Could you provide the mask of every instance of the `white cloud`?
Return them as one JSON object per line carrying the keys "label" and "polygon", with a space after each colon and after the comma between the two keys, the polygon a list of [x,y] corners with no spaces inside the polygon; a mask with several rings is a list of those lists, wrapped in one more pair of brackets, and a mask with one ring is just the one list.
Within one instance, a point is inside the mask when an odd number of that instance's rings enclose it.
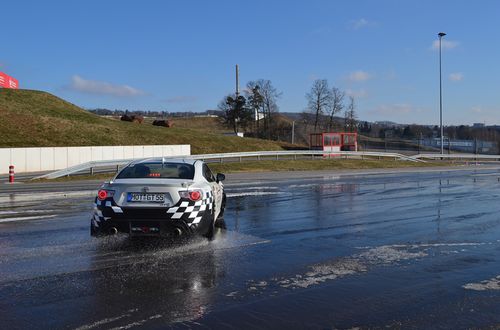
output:
{"label": "white cloud", "polygon": [[372,78],[372,75],[367,72],[360,70],[356,71],[355,71],[349,74],[348,79],[349,81],[354,82],[359,82],[368,80]]}
{"label": "white cloud", "polygon": [[368,92],[364,89],[357,90],[347,89],[345,92],[347,96],[350,96],[356,99],[360,99],[367,98],[368,96]]}
{"label": "white cloud", "polygon": [[83,92],[93,94],[109,95],[113,96],[124,97],[139,96],[144,94],[144,92],[135,88],[131,87],[127,85],[117,85],[102,81],[87,80],[77,75],[73,75],[70,87],[71,89],[79,92]]}
{"label": "white cloud", "polygon": [[[442,39],[442,50],[450,50],[455,48],[459,46],[460,44],[459,42],[455,41],[448,40]],[[439,50],[439,40],[435,40],[432,45],[431,48],[433,50]]]}
{"label": "white cloud", "polygon": [[195,102],[199,99],[196,96],[182,95],[178,96],[175,96],[165,100],[168,103],[190,103]]}
{"label": "white cloud", "polygon": [[376,24],[376,22],[370,21],[364,18],[360,18],[360,19],[350,21],[349,23],[349,27],[353,30],[357,30],[368,27],[377,25]]}
{"label": "white cloud", "polygon": [[449,78],[451,81],[458,82],[463,80],[464,76],[461,72],[456,72],[458,73],[451,73],[449,76]]}

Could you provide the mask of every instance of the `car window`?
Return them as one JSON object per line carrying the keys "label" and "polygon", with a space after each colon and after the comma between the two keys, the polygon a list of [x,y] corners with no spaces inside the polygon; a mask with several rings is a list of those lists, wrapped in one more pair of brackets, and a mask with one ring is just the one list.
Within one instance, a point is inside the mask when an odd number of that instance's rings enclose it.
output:
{"label": "car window", "polygon": [[205,163],[203,166],[203,175],[208,182],[215,182],[215,179],[211,171],[207,165]]}
{"label": "car window", "polygon": [[183,179],[187,179],[192,180],[194,177],[194,166],[190,164],[166,162],[164,163],[143,163],[133,164],[126,167],[117,175],[116,179],[135,178],[160,178]]}

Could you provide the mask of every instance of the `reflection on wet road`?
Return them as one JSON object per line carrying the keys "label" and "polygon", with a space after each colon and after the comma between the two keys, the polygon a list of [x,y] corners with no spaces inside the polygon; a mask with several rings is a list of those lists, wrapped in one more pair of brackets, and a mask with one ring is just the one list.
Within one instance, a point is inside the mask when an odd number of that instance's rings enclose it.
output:
{"label": "reflection on wet road", "polygon": [[158,328],[330,328],[460,328],[500,326],[500,174],[497,170],[432,173],[278,179],[267,181],[232,181],[226,185],[228,198],[225,222],[227,229],[220,229],[214,241],[197,238],[180,241],[158,241],[130,240],[126,237],[90,239],[88,223],[93,191],[0,194],[0,328],[126,329],[139,327]]}

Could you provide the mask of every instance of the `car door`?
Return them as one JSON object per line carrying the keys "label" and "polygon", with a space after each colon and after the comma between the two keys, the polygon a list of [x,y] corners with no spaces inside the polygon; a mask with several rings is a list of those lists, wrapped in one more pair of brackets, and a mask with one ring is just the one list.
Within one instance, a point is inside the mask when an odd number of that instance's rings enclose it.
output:
{"label": "car door", "polygon": [[217,183],[215,178],[213,174],[209,168],[206,164],[203,164],[202,172],[204,177],[207,181],[211,188],[214,200],[214,214],[216,218],[217,218],[220,212],[221,208],[223,193],[221,185]]}

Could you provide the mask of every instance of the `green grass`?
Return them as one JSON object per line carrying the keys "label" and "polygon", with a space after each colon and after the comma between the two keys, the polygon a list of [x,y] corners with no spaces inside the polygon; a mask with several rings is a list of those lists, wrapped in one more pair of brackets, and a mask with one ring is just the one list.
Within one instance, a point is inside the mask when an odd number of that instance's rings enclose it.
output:
{"label": "green grass", "polygon": [[231,137],[220,134],[222,127],[220,123],[211,118],[198,118],[193,121],[195,128],[188,128],[188,120],[179,120],[178,125],[171,128],[158,127],[147,124],[138,124],[97,116],[46,92],[25,90],[0,89],[0,147],[34,147],[120,145],[147,145],[190,144],[192,154],[246,151],[269,150],[282,150],[280,144],[272,141],[248,138]]}
{"label": "green grass", "polygon": [[[225,136],[220,133],[228,131],[219,118],[174,118],[174,128],[152,126],[149,120],[142,124],[123,122],[116,119],[97,116],[46,92],[25,90],[0,89],[0,147],[37,147],[60,146],[133,145],[190,144],[192,154],[269,150],[282,150],[285,144],[266,140]],[[320,170],[385,168],[416,167],[428,166],[449,165],[446,163],[413,163],[404,161],[367,159],[363,160],[343,159],[318,159],[316,160],[283,160],[277,161],[269,160],[234,163],[212,164],[213,171],[226,173],[243,172]],[[114,175],[110,174],[88,175],[57,179],[61,181],[79,179],[107,180]]]}
{"label": "green grass", "polygon": [[214,132],[227,133],[232,132],[232,129],[224,125],[224,121],[223,118],[217,117],[206,117],[180,118],[176,117],[171,119],[174,124],[174,127],[178,128],[189,129],[194,129],[202,131],[209,131]]}
{"label": "green grass", "polygon": [[210,168],[215,172],[228,173],[246,172],[281,171],[309,171],[330,170],[353,169],[398,168],[423,167],[442,166],[451,165],[446,162],[436,162],[418,163],[406,161],[393,160],[363,159],[319,159],[315,160],[290,160],[282,161],[270,160],[234,163],[210,164]]}

